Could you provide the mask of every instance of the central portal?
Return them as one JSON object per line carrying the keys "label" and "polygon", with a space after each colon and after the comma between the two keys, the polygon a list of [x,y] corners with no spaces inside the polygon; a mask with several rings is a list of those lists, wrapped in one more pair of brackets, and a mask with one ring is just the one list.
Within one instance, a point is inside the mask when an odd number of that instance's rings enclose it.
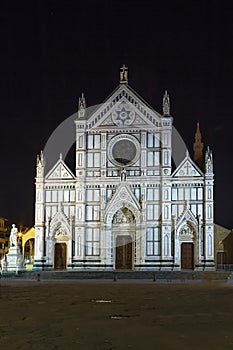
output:
{"label": "central portal", "polygon": [[132,269],[132,241],[131,236],[127,235],[123,236],[117,236],[116,241],[116,269]]}

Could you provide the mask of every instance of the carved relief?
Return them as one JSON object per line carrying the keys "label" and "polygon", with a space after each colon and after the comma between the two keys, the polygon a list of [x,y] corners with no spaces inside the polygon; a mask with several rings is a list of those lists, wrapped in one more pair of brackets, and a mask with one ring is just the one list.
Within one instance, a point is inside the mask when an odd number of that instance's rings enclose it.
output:
{"label": "carved relief", "polygon": [[53,178],[51,179],[59,178],[63,178],[72,179],[73,177],[72,175],[66,167],[64,163],[59,163],[61,164],[57,164],[57,166],[52,170],[48,176],[48,178]]}
{"label": "carved relief", "polygon": [[57,229],[55,233],[55,236],[62,236],[66,235],[66,233],[62,227],[61,227],[57,228]]}
{"label": "carved relief", "polygon": [[179,233],[179,239],[183,241],[184,240],[193,240],[194,236],[194,231],[188,224],[184,224],[186,225],[183,225]]}
{"label": "carved relief", "polygon": [[116,213],[113,218],[113,222],[114,224],[119,223],[133,223],[135,222],[135,218],[132,212],[127,208],[120,208]]}
{"label": "carved relief", "polygon": [[178,170],[175,171],[175,177],[180,176],[201,176],[201,173],[200,173],[195,169],[193,165],[189,159],[187,159],[183,164],[178,167]]}
{"label": "carved relief", "polygon": [[111,113],[106,115],[106,118],[102,120],[100,124],[98,125],[99,127],[103,126],[107,126],[111,127],[115,126],[119,127],[124,126],[124,127],[129,126],[139,126],[148,127],[152,126],[148,123],[148,120],[144,120],[144,118],[139,114],[133,110],[132,109],[134,106],[129,102],[123,102],[118,108]]}
{"label": "carved relief", "polygon": [[119,109],[118,109],[112,113],[112,119],[115,124],[119,126],[123,125],[127,126],[132,124],[135,118],[135,112],[125,107],[126,106],[122,104]]}

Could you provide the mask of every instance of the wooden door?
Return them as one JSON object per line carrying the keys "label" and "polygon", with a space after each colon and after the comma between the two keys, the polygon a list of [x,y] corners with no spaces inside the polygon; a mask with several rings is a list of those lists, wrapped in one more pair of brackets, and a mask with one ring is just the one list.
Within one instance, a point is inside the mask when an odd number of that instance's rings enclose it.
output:
{"label": "wooden door", "polygon": [[194,248],[193,243],[182,243],[181,246],[181,269],[193,270],[194,268]]}
{"label": "wooden door", "polygon": [[62,270],[66,269],[66,243],[56,243],[55,245],[54,262],[54,269],[58,270]]}
{"label": "wooden door", "polygon": [[132,240],[130,236],[117,236],[116,241],[116,269],[132,269]]}
{"label": "wooden door", "polygon": [[218,270],[222,270],[226,268],[226,264],[227,260],[226,252],[218,252],[217,255],[217,268]]}

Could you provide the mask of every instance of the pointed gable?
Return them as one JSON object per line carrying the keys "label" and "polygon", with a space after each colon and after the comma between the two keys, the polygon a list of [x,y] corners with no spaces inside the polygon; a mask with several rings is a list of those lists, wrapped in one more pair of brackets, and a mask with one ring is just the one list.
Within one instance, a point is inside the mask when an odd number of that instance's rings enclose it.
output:
{"label": "pointed gable", "polygon": [[141,209],[140,205],[129,186],[125,183],[121,183],[117,188],[116,191],[110,200],[107,204],[106,209],[106,223],[108,223],[112,222],[113,215],[117,212],[116,211],[123,207],[126,207],[130,209],[135,215],[137,222],[139,219]]}
{"label": "pointed gable", "polygon": [[46,177],[46,179],[55,179],[53,180],[60,179],[64,179],[71,180],[75,179],[75,177],[72,172],[64,162],[62,159],[59,159],[59,160],[49,172]]}
{"label": "pointed gable", "polygon": [[138,202],[129,186],[126,184],[120,184],[117,189],[107,206],[108,208],[110,207],[117,202],[120,202],[129,203],[135,207],[135,208],[140,209],[140,207],[139,202]]}
{"label": "pointed gable", "polygon": [[102,103],[90,117],[89,115],[88,123],[89,127],[98,128],[110,128],[108,127],[121,128],[129,127],[136,128],[153,128],[157,125],[159,125],[161,115],[153,110],[152,108],[127,85],[120,85],[107,99],[103,104]]}
{"label": "pointed gable", "polygon": [[65,236],[70,236],[71,229],[69,221],[67,217],[64,213],[62,208],[60,205],[58,212],[56,212],[52,219],[50,223],[50,235],[54,237],[55,235],[57,240],[61,239],[64,240]]}
{"label": "pointed gable", "polygon": [[203,175],[203,173],[201,171],[192,160],[189,155],[190,154],[186,154],[186,156],[174,172],[173,175],[174,178],[181,177],[202,177]]}
{"label": "pointed gable", "polygon": [[184,209],[180,216],[178,217],[177,222],[177,226],[181,225],[184,222],[191,222],[196,225],[198,225],[197,219],[196,218],[193,213],[189,208],[189,206],[187,202],[186,203]]}

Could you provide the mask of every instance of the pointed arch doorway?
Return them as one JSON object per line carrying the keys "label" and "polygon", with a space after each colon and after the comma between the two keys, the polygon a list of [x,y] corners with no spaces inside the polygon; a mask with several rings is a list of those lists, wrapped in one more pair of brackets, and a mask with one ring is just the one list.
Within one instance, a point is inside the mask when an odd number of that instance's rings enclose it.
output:
{"label": "pointed arch doorway", "polygon": [[54,269],[57,270],[64,270],[66,269],[67,249],[66,243],[55,243],[54,254]]}

